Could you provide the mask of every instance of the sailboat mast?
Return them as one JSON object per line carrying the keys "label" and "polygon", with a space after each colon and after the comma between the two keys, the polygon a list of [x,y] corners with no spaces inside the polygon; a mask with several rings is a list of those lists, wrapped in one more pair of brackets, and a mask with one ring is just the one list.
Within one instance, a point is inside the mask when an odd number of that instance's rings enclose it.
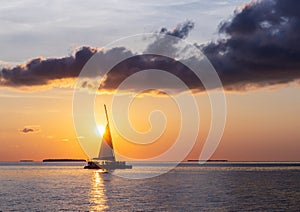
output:
{"label": "sailboat mast", "polygon": [[105,114],[106,114],[107,123],[109,126],[109,120],[106,106],[104,103]]}

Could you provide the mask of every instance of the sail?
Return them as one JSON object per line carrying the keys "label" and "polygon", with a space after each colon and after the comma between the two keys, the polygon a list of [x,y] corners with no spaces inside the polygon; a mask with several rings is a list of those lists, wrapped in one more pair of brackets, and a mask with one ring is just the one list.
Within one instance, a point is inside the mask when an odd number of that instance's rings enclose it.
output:
{"label": "sail", "polygon": [[[108,122],[105,129],[105,133],[103,134],[102,141],[100,148],[99,154],[97,159],[102,160],[106,160],[115,161],[115,159],[113,147],[112,139],[109,126],[109,124]],[[108,121],[108,118],[107,119]]]}
{"label": "sail", "polygon": [[107,170],[124,169],[131,169],[133,165],[128,165],[123,161],[116,161],[114,153],[112,138],[110,130],[109,120],[107,111],[106,106],[107,105],[104,105],[105,113],[107,121],[107,125],[106,126],[105,131],[102,137],[102,142],[101,142],[99,154],[97,158],[93,158],[91,162],[90,160],[87,165],[83,168],[88,169],[103,169]]}

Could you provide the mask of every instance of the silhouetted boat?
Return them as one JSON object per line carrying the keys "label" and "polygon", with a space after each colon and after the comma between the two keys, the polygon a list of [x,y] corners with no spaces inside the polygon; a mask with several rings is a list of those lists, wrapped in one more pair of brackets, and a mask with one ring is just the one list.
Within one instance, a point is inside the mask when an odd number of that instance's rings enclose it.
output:
{"label": "silhouetted boat", "polygon": [[99,153],[98,158],[94,158],[90,161],[88,161],[86,165],[83,167],[86,169],[103,169],[107,170],[122,169],[131,169],[132,167],[131,165],[127,165],[126,162],[122,161],[116,161],[114,152],[112,139],[109,125],[109,121],[106,106],[105,104],[104,106],[107,122],[107,126],[106,124],[105,132],[103,135]]}

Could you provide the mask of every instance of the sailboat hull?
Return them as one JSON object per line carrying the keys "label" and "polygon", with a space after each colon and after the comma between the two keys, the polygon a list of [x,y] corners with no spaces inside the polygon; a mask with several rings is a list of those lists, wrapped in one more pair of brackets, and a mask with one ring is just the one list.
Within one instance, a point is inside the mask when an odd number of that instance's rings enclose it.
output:
{"label": "sailboat hull", "polygon": [[97,163],[90,161],[84,166],[84,169],[101,169],[101,168]]}
{"label": "sailboat hull", "polygon": [[132,169],[132,165],[129,165],[127,164],[123,161],[91,161],[85,166],[83,167],[86,169],[104,169],[108,170],[123,169]]}

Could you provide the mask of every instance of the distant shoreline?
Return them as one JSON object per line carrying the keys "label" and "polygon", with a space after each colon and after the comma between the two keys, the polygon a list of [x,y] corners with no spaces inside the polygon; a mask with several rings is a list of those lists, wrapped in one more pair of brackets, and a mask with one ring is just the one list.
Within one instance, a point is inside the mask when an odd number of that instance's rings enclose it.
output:
{"label": "distant shoreline", "polygon": [[[247,161],[243,160],[212,160],[206,161],[202,160],[190,159],[192,160],[181,161],[180,163],[205,162],[211,162],[230,163],[300,163],[300,161],[294,160],[296,161],[286,160],[271,160],[273,161],[265,160],[266,161],[260,160],[252,160]],[[85,162],[88,160],[84,159],[57,159],[53,158],[55,159],[34,160],[30,159],[23,159],[15,161],[4,160],[0,161],[0,163],[6,163],[29,162],[33,163],[52,162]],[[178,163],[178,161],[127,161],[125,162],[142,163]]]}
{"label": "distant shoreline", "polygon": [[41,162],[86,162],[86,160],[84,159],[45,159]]}
{"label": "distant shoreline", "polygon": [[34,160],[21,160],[18,162],[34,162]]}
{"label": "distant shoreline", "polygon": [[230,162],[227,160],[221,159],[223,160],[206,160],[208,161],[202,160],[187,160],[187,162]]}

